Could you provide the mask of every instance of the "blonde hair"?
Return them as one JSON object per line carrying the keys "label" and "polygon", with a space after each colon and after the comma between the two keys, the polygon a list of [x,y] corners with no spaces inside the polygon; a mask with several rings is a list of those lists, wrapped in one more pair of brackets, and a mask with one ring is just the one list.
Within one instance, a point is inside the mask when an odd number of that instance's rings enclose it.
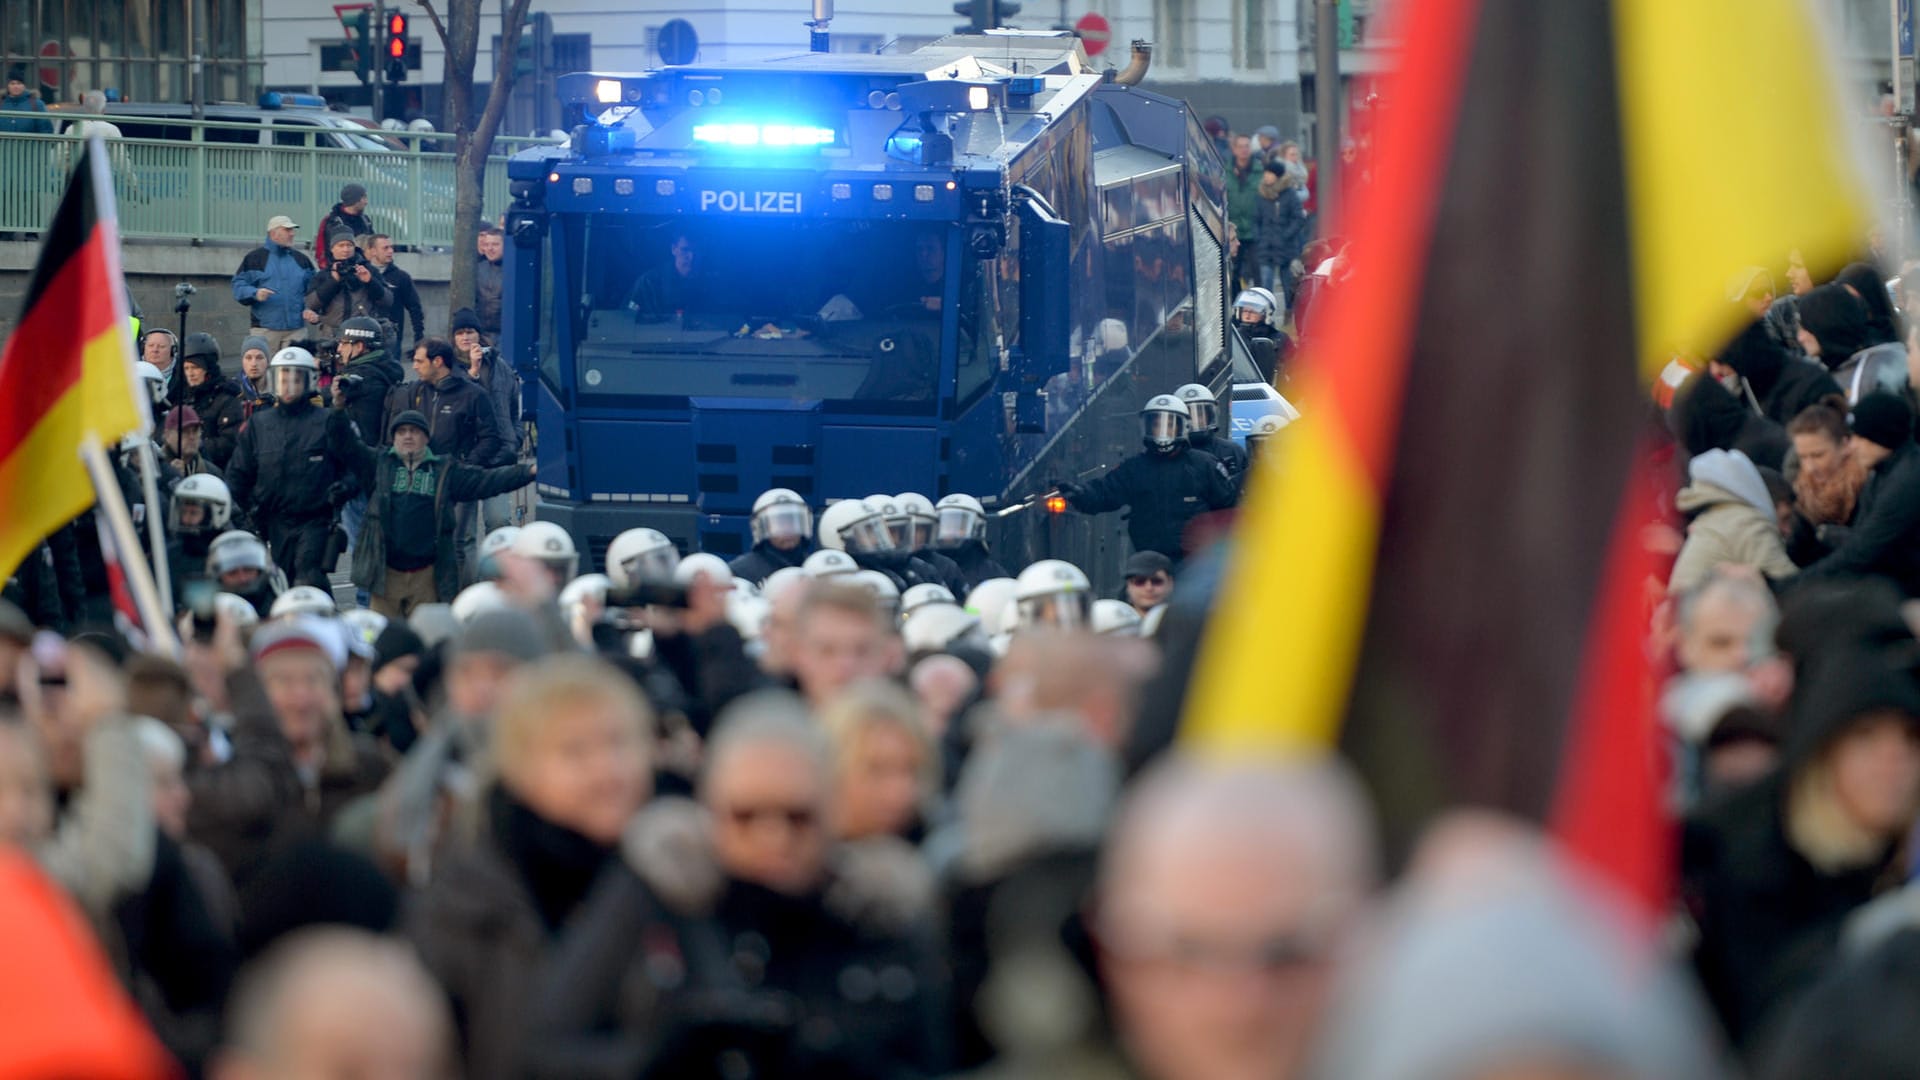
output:
{"label": "blonde hair", "polygon": [[491,766],[496,775],[511,775],[555,715],[584,707],[606,706],[632,719],[650,746],[655,713],[630,678],[607,662],[583,653],[549,658],[523,668],[510,683],[495,713],[491,734]]}
{"label": "blonde hair", "polygon": [[867,679],[850,684],[822,710],[819,716],[820,726],[831,740],[839,770],[844,774],[849,760],[867,731],[881,724],[890,724],[907,733],[920,752],[922,760],[920,771],[923,791],[930,795],[939,789],[938,754],[928,729],[921,716],[918,702],[909,692],[891,680]]}

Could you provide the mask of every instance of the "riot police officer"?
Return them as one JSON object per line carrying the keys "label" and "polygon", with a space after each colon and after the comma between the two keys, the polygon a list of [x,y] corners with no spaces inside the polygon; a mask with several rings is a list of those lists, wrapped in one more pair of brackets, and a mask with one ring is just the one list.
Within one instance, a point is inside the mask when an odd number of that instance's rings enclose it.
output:
{"label": "riot police officer", "polygon": [[1189,383],[1178,388],[1174,393],[1187,407],[1189,415],[1189,443],[1192,448],[1211,454],[1220,460],[1233,480],[1237,497],[1248,463],[1248,453],[1229,436],[1219,431],[1220,412],[1215,394],[1205,386],[1197,383]]}
{"label": "riot police officer", "polygon": [[955,493],[943,497],[936,505],[936,520],[933,545],[958,566],[967,592],[986,580],[1011,576],[993,557],[985,541],[986,518],[984,508],[977,498],[963,493]]}
{"label": "riot police officer", "polygon": [[1161,394],[1149,400],[1141,413],[1145,450],[1088,484],[1063,483],[1058,489],[1073,509],[1090,515],[1128,508],[1128,531],[1134,549],[1159,551],[1179,564],[1188,554],[1183,535],[1190,520],[1207,511],[1225,509],[1234,504],[1233,483],[1221,461],[1206,452],[1193,449],[1187,442],[1189,412],[1177,396]]}
{"label": "riot police officer", "polygon": [[788,567],[799,567],[813,550],[810,540],[813,530],[813,517],[804,500],[795,492],[786,488],[774,488],[760,494],[753,504],[751,522],[753,544],[750,550],[729,562],[729,569],[736,579],[745,580],[758,586],[775,571]]}
{"label": "riot police officer", "polygon": [[355,462],[365,451],[345,413],[319,407],[314,399],[319,366],[307,350],[290,345],[271,359],[268,374],[277,403],[272,409],[257,411],[241,432],[227,475],[234,504],[250,509],[252,520],[264,531],[277,564],[289,574],[293,584],[328,588],[326,556],[338,509],[352,493]]}

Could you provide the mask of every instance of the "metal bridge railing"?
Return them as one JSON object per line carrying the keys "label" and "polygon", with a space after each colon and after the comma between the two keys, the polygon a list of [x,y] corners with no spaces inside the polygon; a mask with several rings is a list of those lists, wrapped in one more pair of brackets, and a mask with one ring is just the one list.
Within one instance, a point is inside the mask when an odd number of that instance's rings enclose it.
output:
{"label": "metal bridge railing", "polygon": [[[120,138],[109,143],[122,237],[133,239],[258,243],[270,216],[286,214],[302,225],[302,244],[308,243],[345,183],[358,182],[369,191],[369,217],[376,230],[390,234],[396,245],[415,249],[450,248],[454,232],[454,159],[450,153],[419,150],[422,140],[451,141],[445,134],[367,131],[358,141],[384,140],[407,149],[358,149],[324,146],[254,145],[220,140],[216,133],[297,133],[304,135],[325,129],[168,120],[167,126],[193,130],[194,140]],[[0,133],[0,233],[33,233],[43,229],[56,207],[78,147],[77,134],[56,135]],[[490,158],[484,183],[483,214],[492,221],[509,203],[505,156]],[[510,153],[531,140],[501,139],[495,144]],[[55,123],[77,118],[72,114],[56,114]]]}

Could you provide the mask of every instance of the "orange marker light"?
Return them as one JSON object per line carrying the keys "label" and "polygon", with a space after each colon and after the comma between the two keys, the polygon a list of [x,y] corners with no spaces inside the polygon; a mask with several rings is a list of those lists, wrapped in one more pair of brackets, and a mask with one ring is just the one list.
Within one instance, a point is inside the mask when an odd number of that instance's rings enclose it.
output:
{"label": "orange marker light", "polygon": [[1068,508],[1066,497],[1056,494],[1048,497],[1045,501],[1046,508],[1050,513],[1057,514],[1065,513]]}

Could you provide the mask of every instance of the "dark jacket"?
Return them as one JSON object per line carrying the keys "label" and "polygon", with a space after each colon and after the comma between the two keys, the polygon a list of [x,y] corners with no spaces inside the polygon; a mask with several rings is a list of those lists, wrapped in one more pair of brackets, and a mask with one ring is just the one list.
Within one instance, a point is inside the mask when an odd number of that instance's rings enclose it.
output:
{"label": "dark jacket", "polygon": [[238,888],[244,888],[275,842],[277,833],[301,805],[301,782],[286,741],[255,672],[249,667],[226,677],[233,722],[227,732],[231,752],[222,763],[201,766],[191,754],[186,778],[192,797],[189,814],[189,835],[216,854]]}
{"label": "dark jacket", "polygon": [[1828,397],[1843,397],[1843,390],[1823,366],[1780,347],[1769,319],[1762,318],[1749,325],[1723,350],[1718,359],[1735,370],[1745,381],[1762,415],[1767,419],[1784,427],[1802,410]]}
{"label": "dark jacket", "polygon": [[[395,345],[410,354],[412,348],[427,336],[423,306],[411,275],[395,264],[391,263],[384,269],[377,272],[391,294],[390,310],[395,332]],[[406,332],[406,324],[410,317],[413,329],[410,338]]]}
{"label": "dark jacket", "polygon": [[790,551],[780,551],[770,541],[762,541],[757,543],[747,552],[729,562],[729,569],[735,579],[748,581],[757,586],[778,570],[791,567],[799,567],[815,549],[811,543],[804,541]]}
{"label": "dark jacket", "polygon": [[1128,533],[1134,549],[1158,551],[1178,563],[1187,555],[1183,536],[1189,521],[1203,513],[1231,507],[1235,502],[1233,483],[1224,465],[1210,454],[1181,445],[1171,455],[1148,451],[1132,456],[1110,472],[1067,494],[1070,505],[1080,512],[1094,514],[1128,508]]}
{"label": "dark jacket", "polygon": [[474,276],[474,308],[483,332],[491,337],[500,334],[504,286],[503,264],[476,256]]}
{"label": "dark jacket", "polygon": [[[232,293],[236,301],[252,309],[252,321],[255,326],[273,330],[294,330],[304,326],[303,312],[309,287],[315,276],[314,266],[305,254],[267,239],[263,245],[245,256],[232,280]],[[273,295],[264,300],[255,300],[257,290],[264,287],[273,290]]]}
{"label": "dark jacket", "polygon": [[995,560],[984,542],[979,540],[970,540],[957,547],[942,550],[959,566],[968,593],[985,580],[1011,576],[1005,568]]}
{"label": "dark jacket", "polygon": [[342,324],[348,317],[365,316],[380,320],[390,318],[391,295],[382,277],[369,268],[369,281],[361,282],[355,271],[345,271],[338,277],[330,270],[314,274],[305,305],[320,317],[316,327],[329,338],[337,338]]}
{"label": "dark jacket", "polygon": [[502,444],[492,402],[486,391],[456,367],[437,385],[421,380],[397,385],[388,396],[381,430],[386,433],[400,412],[416,409],[429,419],[429,446],[437,455],[454,458],[466,464],[485,467],[511,463],[515,451]]}
{"label": "dark jacket", "polygon": [[1213,455],[1225,466],[1234,484],[1236,496],[1249,464],[1249,458],[1246,450],[1229,436],[1222,436],[1209,432],[1194,432],[1188,439],[1193,449]]}
{"label": "dark jacket", "polygon": [[1874,467],[1860,496],[1852,527],[1846,539],[1835,551],[1804,569],[1798,579],[1802,582],[1831,578],[1873,574],[1887,577],[1908,597],[1920,596],[1920,448],[1908,442]]}
{"label": "dark jacket", "polygon": [[484,826],[469,845],[448,855],[438,866],[433,882],[418,895],[403,919],[404,932],[451,999],[468,1077],[483,1080],[525,1076],[518,1066],[528,1014],[536,1006],[534,980],[557,934],[567,927],[612,853],[585,837],[546,821],[496,787],[485,797]]}
{"label": "dark jacket", "polygon": [[314,260],[317,268],[325,269],[330,263],[330,240],[336,230],[345,230],[355,237],[357,247],[362,237],[371,235],[374,230],[365,213],[355,215],[347,214],[341,203],[336,203],[330,210],[322,225],[314,234]]}
{"label": "dark jacket", "polygon": [[1672,405],[1671,425],[1689,457],[1714,449],[1740,450],[1757,466],[1779,470],[1790,443],[1781,425],[1756,414],[1707,373],[1690,376],[1676,394]]}
{"label": "dark jacket", "polygon": [[[716,1075],[715,1060],[723,1046],[739,1049],[756,1075],[801,1078],[889,1078],[943,1074],[950,1054],[945,1022],[946,978],[931,947],[925,919],[932,893],[916,854],[893,841],[841,846],[822,893],[795,898],[719,877],[708,847],[648,841],[644,835],[659,825],[701,813],[680,800],[660,800],[636,818],[622,847],[623,859],[608,869],[554,949],[530,999],[528,1039],[530,1076],[575,1078]],[[665,992],[635,992],[636,988],[661,985],[651,976],[669,958],[676,977]]]}
{"label": "dark jacket", "polygon": [[455,555],[454,504],[475,501],[521,488],[533,479],[532,466],[513,465],[481,470],[435,454],[430,448],[416,468],[408,469],[398,454],[390,449],[376,454],[369,449],[358,466],[360,487],[369,495],[364,525],[352,556],[352,581],[372,595],[383,595],[387,570],[388,530],[393,522],[392,501],[397,490],[407,489],[434,498],[436,592],[442,600],[450,600],[460,590]]}
{"label": "dark jacket", "polygon": [[387,444],[388,432],[384,429],[386,402],[393,389],[404,381],[404,373],[399,364],[383,352],[376,350],[356,358],[347,364],[342,377],[335,380],[342,402],[341,406],[357,428],[361,440],[371,447],[378,448]]}
{"label": "dark jacket", "polygon": [[261,526],[277,520],[304,521],[332,516],[329,488],[336,483],[353,479],[355,465],[364,449],[345,413],[299,401],[256,412],[243,428],[227,472],[227,481],[235,505],[246,508]]}
{"label": "dark jacket", "polygon": [[45,105],[35,93],[27,92],[17,98],[8,96],[0,91],[0,132],[26,134],[52,134],[53,130]]}
{"label": "dark jacket", "polygon": [[480,376],[469,376],[486,391],[494,411],[496,424],[503,446],[516,456],[520,444],[521,398],[519,377],[497,349],[489,348],[484,351]]}
{"label": "dark jacket", "polygon": [[208,371],[208,378],[200,386],[187,389],[187,401],[202,421],[201,454],[218,467],[224,469],[235,449],[240,429],[246,418],[245,410],[240,400],[237,387],[213,369]]}
{"label": "dark jacket", "polygon": [[1271,200],[1261,193],[1256,204],[1256,235],[1254,242],[1256,261],[1259,265],[1284,268],[1299,259],[1310,234],[1310,223],[1300,200],[1292,189],[1282,189]]}

